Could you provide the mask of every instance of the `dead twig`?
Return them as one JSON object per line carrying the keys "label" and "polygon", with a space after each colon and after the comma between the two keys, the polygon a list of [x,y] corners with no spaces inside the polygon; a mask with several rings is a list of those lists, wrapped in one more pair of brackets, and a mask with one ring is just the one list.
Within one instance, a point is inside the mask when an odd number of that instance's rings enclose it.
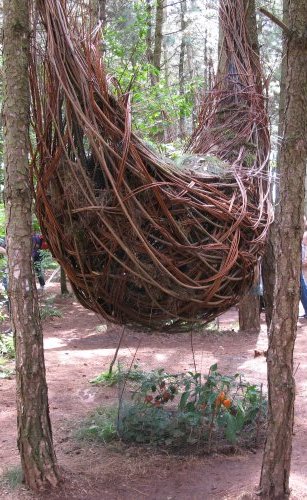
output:
{"label": "dead twig", "polygon": [[124,336],[125,330],[125,325],[122,329],[121,335],[119,341],[113,358],[110,364],[108,374],[110,375],[112,372],[113,367],[117,358],[118,353]]}

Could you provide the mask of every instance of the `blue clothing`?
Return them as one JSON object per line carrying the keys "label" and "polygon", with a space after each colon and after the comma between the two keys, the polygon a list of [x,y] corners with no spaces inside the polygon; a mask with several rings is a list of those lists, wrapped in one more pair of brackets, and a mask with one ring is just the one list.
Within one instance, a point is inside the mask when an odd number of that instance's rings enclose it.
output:
{"label": "blue clothing", "polygon": [[300,299],[304,309],[304,313],[307,319],[307,286],[304,278],[303,273],[301,273],[300,278]]}
{"label": "blue clothing", "polygon": [[42,259],[41,247],[42,243],[42,239],[39,234],[36,234],[32,235],[32,257],[34,265],[34,269],[39,281],[40,286],[42,289],[45,285],[45,280],[43,272]]}
{"label": "blue clothing", "polygon": [[39,235],[38,234],[34,234],[33,236],[32,234],[32,257],[34,261],[34,262],[40,260],[41,241],[41,239]]}

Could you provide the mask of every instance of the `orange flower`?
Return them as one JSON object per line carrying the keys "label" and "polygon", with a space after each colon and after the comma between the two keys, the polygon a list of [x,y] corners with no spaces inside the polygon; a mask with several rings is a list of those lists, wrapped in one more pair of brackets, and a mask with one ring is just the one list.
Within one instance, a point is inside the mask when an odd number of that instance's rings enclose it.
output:
{"label": "orange flower", "polygon": [[220,392],[216,399],[215,404],[216,406],[220,406],[223,402],[225,400],[226,396],[224,391]]}
{"label": "orange flower", "polygon": [[221,403],[227,408],[230,408],[231,404],[231,400],[229,399],[223,399],[225,400]]}
{"label": "orange flower", "polygon": [[223,402],[226,398],[225,392],[223,390],[219,395],[220,401]]}

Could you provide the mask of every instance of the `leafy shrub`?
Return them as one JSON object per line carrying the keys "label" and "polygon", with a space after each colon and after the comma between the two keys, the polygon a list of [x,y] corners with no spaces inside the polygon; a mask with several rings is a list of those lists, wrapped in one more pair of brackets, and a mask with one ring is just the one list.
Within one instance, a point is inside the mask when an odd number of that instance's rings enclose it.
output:
{"label": "leafy shrub", "polygon": [[15,489],[21,485],[22,485],[23,478],[23,474],[21,466],[16,466],[8,469],[4,472],[1,478],[1,482],[6,486],[10,487],[11,489]]}
{"label": "leafy shrub", "polygon": [[46,303],[40,307],[40,315],[42,320],[44,320],[51,317],[62,317],[62,315],[61,311],[51,304],[50,303]]}
{"label": "leafy shrub", "polygon": [[82,439],[93,441],[98,441],[106,443],[111,441],[117,437],[117,432],[116,425],[118,409],[114,407],[110,407],[108,408],[100,408],[95,411],[90,417],[90,418],[85,421],[77,432],[77,438]]}
{"label": "leafy shrub", "polygon": [[14,359],[15,357],[15,353],[14,340],[12,336],[8,335],[4,335],[0,334],[0,355],[6,358],[10,359]]}
{"label": "leafy shrub", "polygon": [[[232,376],[221,375],[216,365],[212,365],[206,377],[198,373],[170,374],[161,369],[149,372],[140,371],[136,365],[130,373],[131,379],[137,383],[130,401],[120,401],[119,409],[98,410],[95,415],[85,426],[83,433],[88,438],[106,441],[118,436],[127,442],[179,448],[193,445],[206,446],[209,452],[213,443],[238,443],[244,445],[257,445],[259,434],[265,420],[266,410],[266,401],[259,387],[245,382],[239,374]],[[130,372],[117,370],[111,374],[107,372],[98,376],[94,383],[120,383],[124,374],[127,380]],[[128,390],[131,391],[131,383]]]}
{"label": "leafy shrub", "polygon": [[137,365],[134,365],[133,369],[129,370],[124,368],[119,365],[117,369],[111,370],[113,371],[108,370],[99,374],[99,375],[90,381],[91,384],[98,385],[113,386],[122,382],[126,380],[139,382],[143,380],[145,375],[145,371],[139,370]]}
{"label": "leafy shrub", "polygon": [[178,446],[200,442],[208,442],[210,446],[214,433],[218,438],[224,438],[231,443],[235,443],[243,432],[248,428],[249,437],[255,436],[259,422],[259,416],[263,418],[266,412],[266,402],[259,387],[243,381],[241,375],[225,376],[218,372],[217,365],[212,365],[207,376],[202,377],[200,373],[174,374],[167,374],[163,369],[148,373],[144,377],[139,387],[135,392],[131,403],[122,405],[119,421],[119,432],[124,440],[146,443],[163,444],[169,446]]}
{"label": "leafy shrub", "polygon": [[40,255],[41,257],[41,261],[39,262],[39,266],[41,266],[44,270],[48,269],[56,269],[59,265],[56,260],[52,257],[52,255],[49,250],[39,250]]}

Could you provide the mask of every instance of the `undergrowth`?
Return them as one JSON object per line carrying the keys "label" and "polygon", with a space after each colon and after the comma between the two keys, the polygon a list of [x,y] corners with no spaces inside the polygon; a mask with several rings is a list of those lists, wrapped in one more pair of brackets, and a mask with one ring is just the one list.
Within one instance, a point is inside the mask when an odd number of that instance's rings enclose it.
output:
{"label": "undergrowth", "polygon": [[87,419],[83,422],[81,426],[78,430],[76,434],[77,438],[106,443],[110,442],[118,437],[117,432],[117,428],[116,424],[117,420],[118,410],[116,407],[109,407],[107,408],[99,408]]}
{"label": "undergrowth", "polygon": [[16,466],[8,468],[4,473],[3,473],[1,478],[0,481],[5,485],[11,488],[11,489],[15,489],[21,485],[23,480],[23,475],[21,466]]}
{"label": "undergrowth", "polygon": [[46,303],[40,306],[40,315],[42,320],[44,320],[48,318],[58,317],[62,317],[62,314],[60,310],[53,305],[49,303]]}
{"label": "undergrowth", "polygon": [[118,384],[127,380],[129,381],[140,382],[143,380],[147,373],[137,367],[139,366],[134,364],[134,367],[129,370],[118,365],[118,368],[111,371],[109,370],[101,373],[96,377],[89,382],[95,385],[100,385],[113,386]]}
{"label": "undergrowth", "polygon": [[[217,365],[212,365],[208,374],[204,376],[199,373],[169,374],[162,369],[146,373],[136,368],[132,380],[137,383],[131,399],[125,400],[120,396],[119,408],[98,409],[83,426],[79,433],[79,437],[106,442],[119,438],[128,443],[147,444],[181,450],[187,447],[201,448],[208,452],[227,443],[253,447],[258,445],[263,434],[266,412],[266,401],[261,388],[247,382],[238,373],[232,376],[222,375],[218,370]],[[119,370],[110,375],[113,381],[121,382],[122,372]],[[106,378],[101,376],[101,382],[106,383]]]}
{"label": "undergrowth", "polygon": [[9,379],[13,378],[14,374],[14,369],[6,367],[7,362],[12,361],[15,357],[15,353],[14,340],[12,335],[0,334],[0,379]]}
{"label": "undergrowth", "polygon": [[13,359],[15,358],[15,354],[14,341],[13,336],[10,335],[0,334],[0,356],[1,356],[7,359]]}

